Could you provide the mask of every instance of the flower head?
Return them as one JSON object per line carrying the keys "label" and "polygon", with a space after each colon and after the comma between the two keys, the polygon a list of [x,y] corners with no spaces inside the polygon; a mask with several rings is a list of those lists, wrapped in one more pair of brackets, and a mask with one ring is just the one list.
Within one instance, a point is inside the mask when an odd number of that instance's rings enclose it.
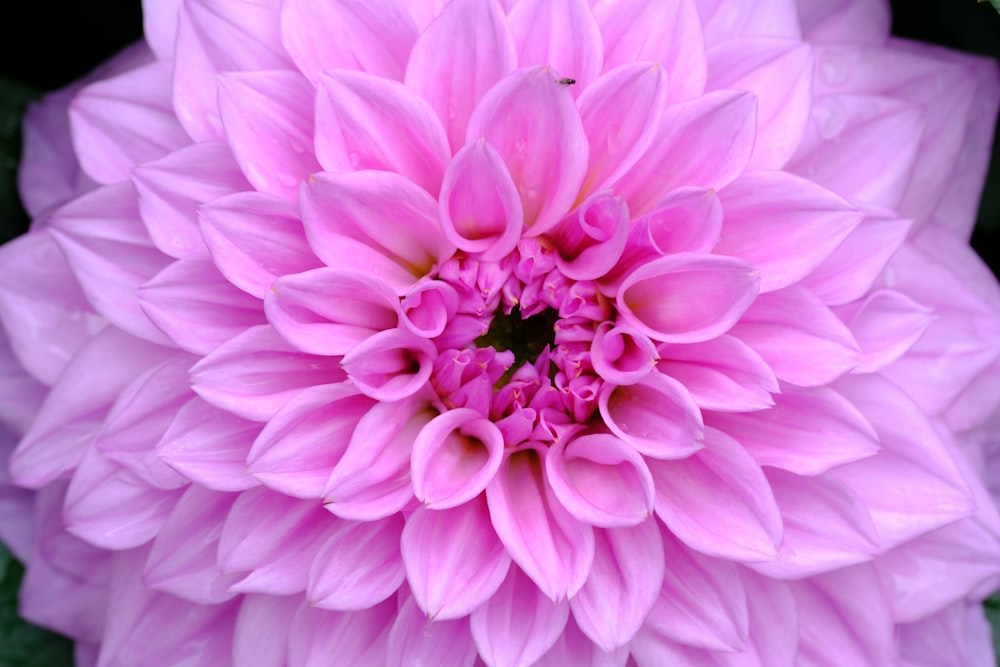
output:
{"label": "flower head", "polygon": [[[0,317],[6,334],[4,423],[18,438],[9,466],[14,507],[34,504],[35,522],[3,536],[28,560],[24,613],[79,640],[79,659],[102,665],[474,665],[921,665],[966,664],[992,651],[975,603],[1000,582],[1000,519],[984,484],[985,427],[998,408],[1000,308],[998,286],[966,245],[1000,90],[994,66],[977,59],[888,38],[883,3],[550,0],[157,2],[147,4],[147,41],[73,96],[53,97],[29,117],[28,143],[59,148],[28,153],[22,189],[36,219],[31,233],[0,250]],[[954,655],[938,655],[927,637],[950,641]]]}

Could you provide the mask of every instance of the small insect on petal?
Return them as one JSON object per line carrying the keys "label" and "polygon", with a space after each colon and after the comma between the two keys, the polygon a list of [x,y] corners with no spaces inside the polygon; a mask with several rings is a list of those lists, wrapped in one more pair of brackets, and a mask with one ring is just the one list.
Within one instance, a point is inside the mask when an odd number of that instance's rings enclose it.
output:
{"label": "small insect on petal", "polygon": [[558,85],[565,87],[576,84],[576,80],[572,78],[560,78],[555,81]]}

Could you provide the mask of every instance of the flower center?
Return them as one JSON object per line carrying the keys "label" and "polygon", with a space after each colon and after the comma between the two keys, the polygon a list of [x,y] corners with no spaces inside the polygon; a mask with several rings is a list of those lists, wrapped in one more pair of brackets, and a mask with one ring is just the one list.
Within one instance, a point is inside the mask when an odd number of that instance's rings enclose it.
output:
{"label": "flower center", "polygon": [[505,314],[500,310],[495,314],[487,332],[475,340],[477,347],[492,347],[498,351],[509,350],[514,354],[515,361],[511,369],[515,369],[526,363],[533,363],[546,346],[553,346],[555,336],[555,326],[559,319],[559,315],[554,309],[548,308],[532,316],[524,316],[518,307],[514,307],[509,314]]}

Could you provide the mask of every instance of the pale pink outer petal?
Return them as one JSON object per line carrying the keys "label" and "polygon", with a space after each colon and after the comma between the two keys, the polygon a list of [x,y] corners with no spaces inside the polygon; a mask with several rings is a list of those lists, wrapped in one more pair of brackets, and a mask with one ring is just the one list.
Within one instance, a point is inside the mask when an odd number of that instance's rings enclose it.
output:
{"label": "pale pink outer petal", "polygon": [[259,298],[263,298],[271,284],[280,276],[303,272],[323,265],[309,247],[297,209],[294,205],[275,196],[254,192],[244,192],[217,199],[199,208],[198,214],[203,238],[219,271],[237,287]]}
{"label": "pale pink outer petal", "polygon": [[392,664],[387,661],[388,637],[397,613],[397,604],[395,600],[389,600],[366,610],[351,612],[336,612],[319,609],[302,602],[291,619],[291,629],[287,643],[287,655],[282,657],[281,667],[323,667],[330,664],[331,655],[345,664],[369,667]]}
{"label": "pale pink outer petal", "polygon": [[247,469],[246,459],[252,444],[261,430],[260,424],[242,419],[208,404],[197,395],[178,410],[156,448],[156,456],[185,477],[206,488],[218,491],[239,491],[256,486],[259,482],[250,475]]}
{"label": "pale pink outer petal", "polygon": [[616,192],[626,199],[633,216],[649,212],[672,190],[684,186],[697,186],[719,190],[736,178],[745,168],[753,150],[756,124],[756,100],[752,92],[727,90],[712,92],[693,100],[669,106],[663,112],[658,129],[650,147],[615,185]]}
{"label": "pale pink outer petal", "polygon": [[234,160],[229,147],[220,142],[201,142],[171,153],[162,159],[131,169],[131,181],[137,192],[140,214],[153,242],[162,252],[176,258],[207,255],[207,251],[198,226],[198,209],[204,203],[250,188]]}
{"label": "pale pink outer petal", "polygon": [[315,386],[305,389],[292,398],[273,414],[253,444],[246,458],[247,471],[268,486],[282,493],[303,498],[320,498],[329,475],[341,458],[360,419],[375,403],[347,382]]}
{"label": "pale pink outer petal", "polygon": [[740,258],[757,268],[761,274],[760,292],[771,292],[797,282],[826,260],[863,219],[863,214],[843,199],[805,179],[782,172],[753,171],[743,175],[720,192],[720,200],[725,213],[725,220],[715,252]]}
{"label": "pale pink outer petal", "polygon": [[468,408],[454,408],[434,418],[423,427],[414,440],[410,466],[415,496],[431,509],[438,510],[454,507],[472,500],[484,490],[500,468],[505,445],[503,435],[494,423],[475,410]]}
{"label": "pale pink outer petal", "polygon": [[83,170],[99,183],[109,184],[128,180],[132,166],[160,158],[188,144],[190,140],[170,109],[170,86],[171,62],[156,62],[93,84],[80,91],[69,106],[74,149]]}
{"label": "pale pink outer petal", "polygon": [[626,667],[629,657],[629,646],[623,646],[610,653],[603,651],[581,631],[571,614],[563,631],[559,636],[555,643],[541,659],[534,663],[534,667],[564,667],[569,664],[578,667]]}
{"label": "pale pink outer petal", "polygon": [[437,354],[433,343],[406,330],[397,328],[381,331],[370,336],[344,355],[341,365],[351,381],[365,394],[377,400],[386,402],[399,401],[412,396],[427,386]]}
{"label": "pale pink outer petal", "polygon": [[685,252],[711,252],[718,242],[723,224],[723,210],[715,190],[689,186],[685,186],[669,192],[645,218],[648,222],[648,237],[652,244],[661,255]]}
{"label": "pale pink outer petal", "polygon": [[184,492],[154,539],[142,573],[143,582],[152,588],[204,605],[218,604],[233,598],[236,594],[229,591],[229,587],[238,579],[238,575],[222,575],[217,565],[216,554],[224,520],[236,498],[235,494],[213,492],[193,484]]}
{"label": "pale pink outer petal", "polygon": [[900,639],[900,654],[902,667],[993,667],[996,657],[992,639],[992,628],[983,605],[977,602],[962,601],[938,614],[914,623],[900,624],[897,631]]}
{"label": "pale pink outer petal", "polygon": [[729,333],[747,344],[767,362],[778,379],[801,387],[812,387],[825,385],[853,369],[858,363],[860,350],[849,329],[813,294],[802,287],[793,285],[778,291],[760,295]]}
{"label": "pale pink outer petal", "polygon": [[498,151],[518,187],[529,235],[539,234],[548,230],[571,209],[577,197],[587,168],[588,148],[580,116],[566,87],[557,84],[553,72],[545,67],[530,67],[518,71],[504,78],[483,97],[470,118],[465,143],[473,143],[482,137]]}
{"label": "pale pink outer petal", "polygon": [[724,0],[696,0],[705,31],[705,41],[708,48],[725,41],[743,36],[770,36],[799,40],[801,36],[795,0],[764,0],[744,5],[735,5]]}
{"label": "pale pink outer petal", "polygon": [[556,442],[545,457],[546,477],[552,491],[568,512],[581,521],[592,525],[610,528],[632,526],[644,522],[652,512],[654,503],[654,482],[641,455],[621,439],[609,434],[591,434],[578,437],[568,442],[564,439]]}
{"label": "pale pink outer petal", "polygon": [[882,0],[875,2],[864,0],[838,0],[834,3],[827,0],[797,0],[798,14],[804,38],[811,42],[840,42],[881,44],[888,38],[891,20],[889,3]]}
{"label": "pale pink outer petal", "polygon": [[219,111],[228,144],[248,181],[259,191],[295,201],[300,183],[311,173],[320,171],[320,166],[312,152],[314,88],[300,74],[287,70],[223,73],[219,78]]}
{"label": "pale pink outer petal", "polygon": [[756,300],[760,278],[759,274],[752,266],[738,259],[699,253],[678,253],[650,261],[629,274],[620,286],[616,301],[621,318],[655,340],[674,343],[694,343],[714,338],[733,327]]}
{"label": "pale pink outer petal", "polygon": [[507,16],[518,49],[518,64],[522,67],[533,65],[549,66],[562,76],[574,78],[582,88],[586,88],[602,69],[603,49],[601,35],[594,17],[586,0],[522,0],[514,5]]}
{"label": "pale pink outer petal", "polygon": [[906,353],[924,333],[935,317],[932,310],[915,302],[901,293],[889,290],[875,290],[855,309],[852,305],[845,308],[842,314],[861,350],[859,362],[853,372],[859,373],[873,372],[891,363]]}
{"label": "pale pink outer petal", "polygon": [[191,137],[197,141],[225,139],[218,107],[219,73],[281,69],[290,69],[292,65],[280,42],[277,1],[273,0],[248,4],[222,5],[204,0],[183,0],[179,16],[174,61],[162,63],[173,69],[173,108],[177,119]]}
{"label": "pale pink outer petal", "polygon": [[170,262],[170,258],[154,247],[141,221],[135,194],[130,185],[123,183],[96,190],[60,208],[51,219],[49,228],[89,301],[97,311],[115,325],[135,336],[161,344],[170,344],[169,338],[157,329],[142,311],[135,292],[137,287],[151,278]]}
{"label": "pale pink outer petal", "polygon": [[692,548],[705,554],[727,560],[758,561],[773,559],[781,542],[782,526],[779,509],[761,468],[734,439],[715,429],[706,429],[705,448],[686,459],[675,461],[647,461],[656,483],[656,513],[672,533]]}
{"label": "pale pink outer petal", "polygon": [[310,567],[307,585],[307,598],[310,604],[320,608],[344,611],[358,611],[372,607],[393,595],[406,578],[401,552],[402,516],[394,515],[378,521],[354,522],[333,520],[336,526],[325,532],[322,543]]}
{"label": "pale pink outer petal", "polygon": [[335,70],[322,74],[316,96],[316,123],[315,144],[317,157],[325,170],[335,172],[371,169],[391,171],[403,175],[434,196],[438,195],[445,167],[451,155],[445,131],[433,109],[425,100],[402,84],[376,76],[348,70]]}
{"label": "pale pink outer petal", "polygon": [[391,626],[388,639],[388,656],[383,664],[388,665],[445,665],[457,667],[472,667],[478,655],[467,618],[435,621],[428,619],[422,612],[413,597],[408,597],[401,605]]}
{"label": "pale pink outer petal", "polygon": [[[637,525],[624,528],[603,529],[595,531],[595,558],[590,574],[583,588],[569,600],[573,616],[581,630],[602,650],[609,653],[627,645],[641,626],[656,602],[663,582],[667,559],[663,553],[663,545],[657,520],[651,519]],[[674,561],[670,560],[670,569],[675,567]]]}
{"label": "pale pink outer petal", "polygon": [[524,214],[517,186],[496,150],[482,139],[460,149],[448,165],[441,188],[439,207],[441,227],[446,239],[457,247],[487,261],[498,260],[509,254],[517,245],[523,230]]}
{"label": "pale pink outer petal", "polygon": [[653,61],[662,63],[666,71],[669,88],[669,99],[673,102],[683,101],[701,95],[705,88],[706,68],[703,31],[695,3],[689,0],[668,0],[652,3],[642,0],[599,0],[591,4],[603,37],[605,71],[636,61]]}
{"label": "pale pink outer petal", "polygon": [[528,576],[515,566],[510,568],[506,578],[496,593],[470,616],[471,631],[481,658],[490,667],[526,667],[532,664],[552,647],[565,627],[569,616],[569,604],[564,600],[555,603],[539,590]]}
{"label": "pale pink outer petal", "polygon": [[512,560],[492,528],[486,498],[482,495],[467,503],[445,511],[419,508],[408,518],[402,537],[401,549],[406,570],[406,578],[418,605],[433,620],[455,619],[470,614],[493,596],[507,575]]}
{"label": "pale pink outer petal", "polygon": [[[456,0],[447,4],[440,14],[419,36],[410,53],[406,69],[405,84],[428,101],[445,128],[452,152],[457,152],[465,143],[467,125],[475,106],[490,87],[514,70],[517,64],[516,47],[502,8],[496,1]],[[467,54],[461,58],[454,58],[455,53]],[[427,2],[419,2],[418,6],[426,6]]]}
{"label": "pale pink outer petal", "polygon": [[830,387],[804,388],[783,385],[781,394],[774,395],[775,406],[767,410],[744,413],[712,413],[708,420],[709,425],[721,429],[739,442],[759,464],[777,467],[803,475],[817,475],[842,465],[874,456],[879,452],[880,440],[876,431],[860,407]]}
{"label": "pale pink outer petal", "polygon": [[419,33],[403,2],[392,0],[336,0],[317,5],[309,0],[286,0],[281,3],[280,19],[282,42],[295,63],[314,85],[326,69],[356,69],[378,76],[398,80],[402,79],[408,55]]}
{"label": "pale pink outer petal", "polygon": [[576,594],[583,585],[589,573],[594,555],[593,528],[573,518],[555,497],[544,475],[546,449],[530,448],[511,453],[505,459],[498,474],[486,489],[492,525],[513,559],[546,595],[553,600],[559,600]]}
{"label": "pale pink outer petal", "polygon": [[339,359],[305,354],[292,347],[271,327],[266,325],[252,328],[229,341],[204,358],[191,369],[192,388],[208,403],[251,421],[266,422],[294,395],[311,386],[331,384],[345,380],[346,375],[340,366]]}
{"label": "pale pink outer petal", "polygon": [[201,355],[210,353],[222,344],[250,328],[266,323],[260,300],[236,288],[220,274],[213,263],[206,259],[182,259],[170,264],[136,291],[144,313],[178,348]]}
{"label": "pale pink outer petal", "polygon": [[[42,404],[49,392],[49,388],[37,381],[20,365],[10,349],[4,333],[0,328],[0,390],[6,398],[0,405],[0,428],[19,438],[26,432],[37,417]],[[9,446],[6,444],[7,434],[0,439],[4,443],[0,448],[0,485],[7,484],[7,459],[17,442],[11,436]]]}
{"label": "pale pink outer petal", "polygon": [[809,45],[798,41],[758,37],[732,40],[716,46],[708,52],[708,89],[743,89],[754,93],[758,99],[757,120],[757,138],[749,166],[756,169],[778,169],[784,166],[797,149],[805,133],[812,106],[812,85],[813,60]]}
{"label": "pale pink outer petal", "polygon": [[258,667],[289,667],[286,658],[293,617],[301,604],[301,596],[287,596],[283,597],[260,595],[246,595],[242,600],[234,631],[232,660],[235,665],[252,664]]}
{"label": "pale pink outer petal", "polygon": [[691,550],[667,531],[662,530],[662,557],[667,563],[662,587],[655,589],[654,603],[645,623],[644,630],[683,644],[721,651],[739,651],[746,644],[749,628],[748,601],[737,567],[731,563],[707,557]]}
{"label": "pale pink outer petal", "polygon": [[3,323],[5,338],[17,363],[34,378],[45,385],[52,386],[77,352],[106,325],[105,320],[93,311],[57,244],[47,230],[26,234],[0,247],[0,319]]}
{"label": "pale pink outer petal", "polygon": [[176,36],[178,24],[178,17],[183,0],[142,0],[143,30],[144,38],[159,60],[171,60],[174,56]]}

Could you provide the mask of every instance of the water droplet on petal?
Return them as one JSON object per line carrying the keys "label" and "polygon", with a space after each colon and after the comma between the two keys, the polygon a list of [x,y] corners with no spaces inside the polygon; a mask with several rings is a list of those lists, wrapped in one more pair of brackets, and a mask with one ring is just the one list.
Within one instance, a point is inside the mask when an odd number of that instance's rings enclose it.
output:
{"label": "water droplet on petal", "polygon": [[838,86],[843,84],[847,81],[850,71],[848,63],[843,55],[832,51],[824,56],[820,65],[820,70],[821,76],[826,83],[831,86]]}

